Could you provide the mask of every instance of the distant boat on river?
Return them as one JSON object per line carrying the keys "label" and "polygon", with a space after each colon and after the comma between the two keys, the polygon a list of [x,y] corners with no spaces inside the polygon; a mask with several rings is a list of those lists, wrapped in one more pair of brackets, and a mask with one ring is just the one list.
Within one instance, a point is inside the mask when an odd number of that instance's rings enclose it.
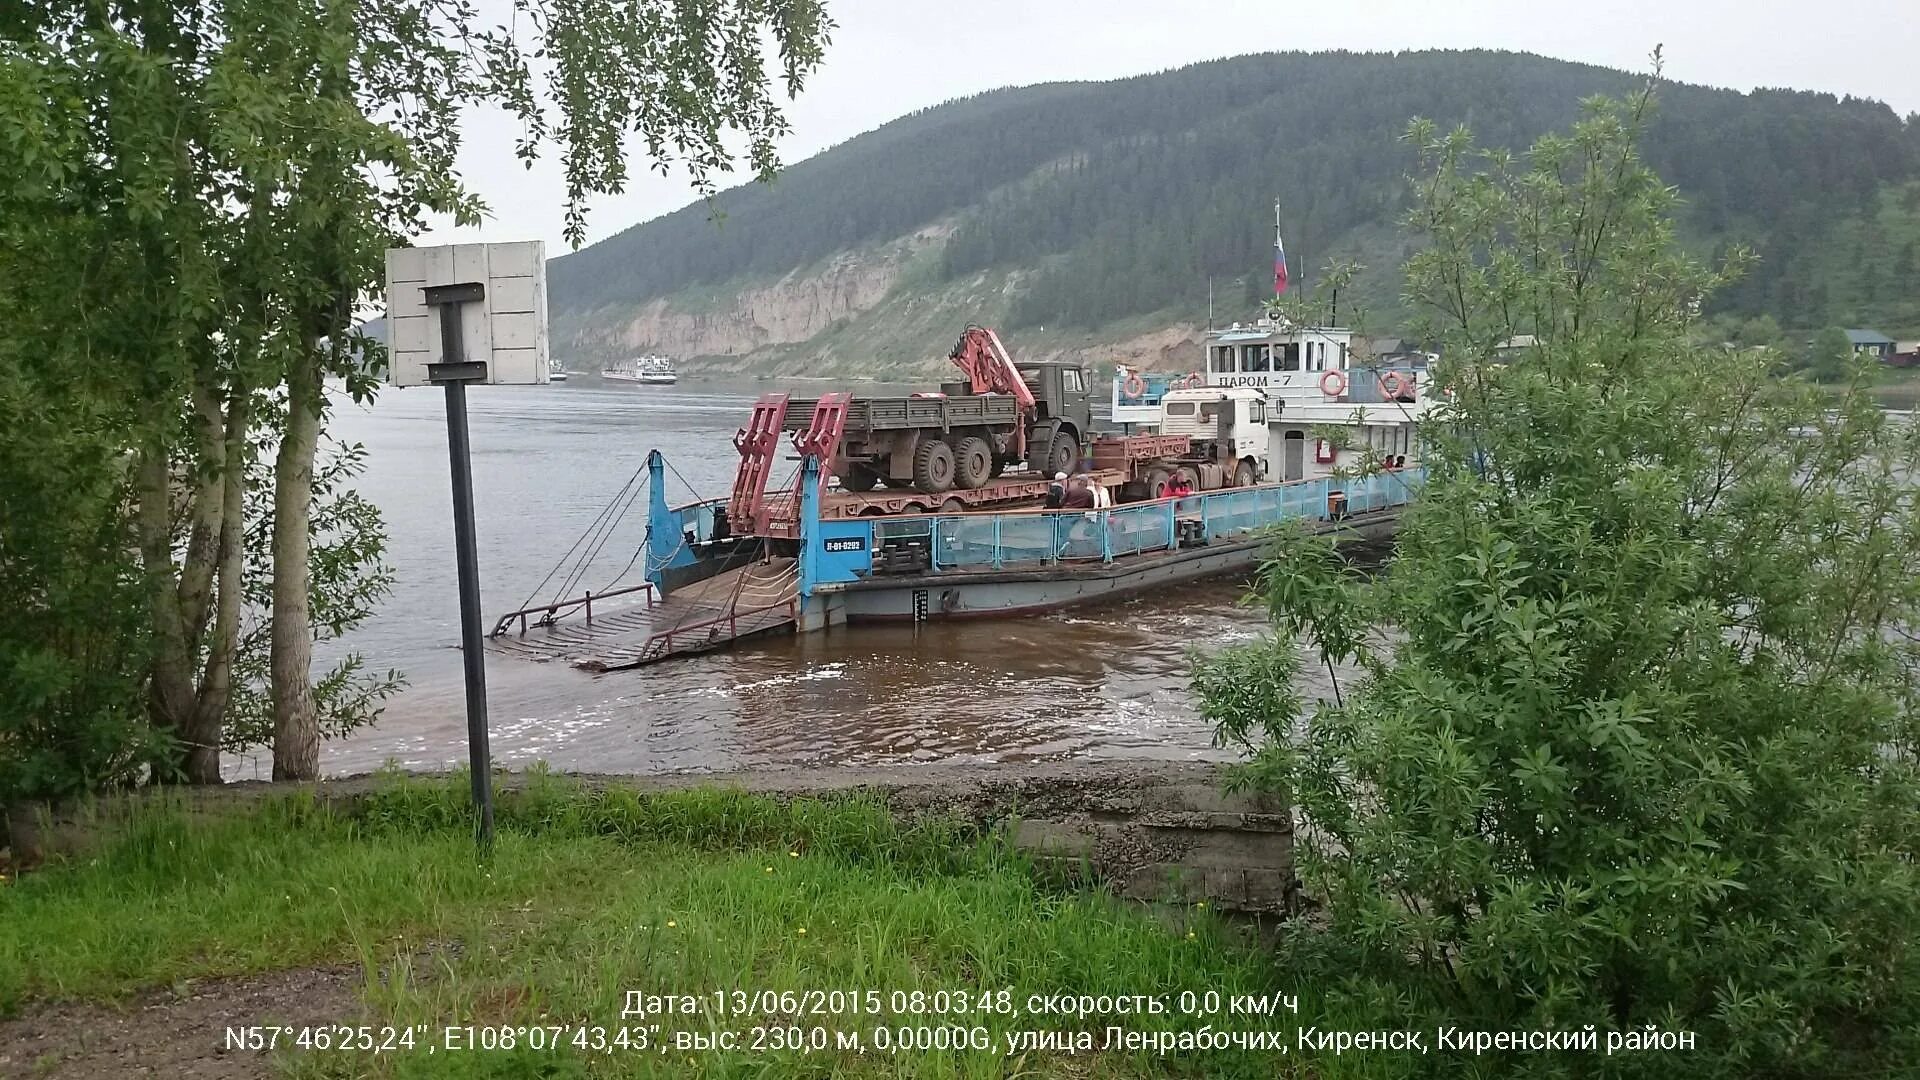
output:
{"label": "distant boat on river", "polygon": [[677,374],[671,360],[663,356],[648,355],[636,358],[620,361],[607,365],[600,373],[605,380],[633,382],[645,384],[674,384],[677,380]]}

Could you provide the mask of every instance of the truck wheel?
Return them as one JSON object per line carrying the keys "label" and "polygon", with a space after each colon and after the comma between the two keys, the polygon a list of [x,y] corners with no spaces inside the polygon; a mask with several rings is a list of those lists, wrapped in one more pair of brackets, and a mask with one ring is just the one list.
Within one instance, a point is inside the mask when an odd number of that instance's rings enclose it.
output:
{"label": "truck wheel", "polygon": [[848,490],[855,492],[869,492],[879,483],[880,477],[871,467],[859,463],[852,463],[840,477],[842,485]]}
{"label": "truck wheel", "polygon": [[1252,462],[1243,460],[1238,464],[1233,475],[1233,483],[1235,487],[1251,487],[1257,482],[1257,473]]}
{"label": "truck wheel", "polygon": [[1147,499],[1156,500],[1164,497],[1171,474],[1169,470],[1163,467],[1154,467],[1149,469],[1144,478]]}
{"label": "truck wheel", "polygon": [[1078,440],[1070,433],[1063,430],[1057,433],[1045,449],[1044,455],[1039,463],[1041,472],[1049,478],[1060,473],[1072,473],[1079,460],[1079,449]]}
{"label": "truck wheel", "polygon": [[939,512],[944,515],[956,515],[966,512],[966,505],[956,497],[950,496],[942,502]]}
{"label": "truck wheel", "polygon": [[975,489],[983,486],[992,478],[994,457],[992,449],[986,440],[972,435],[959,440],[954,450],[954,462],[955,482],[960,489]]}
{"label": "truck wheel", "polygon": [[918,490],[931,494],[938,494],[951,489],[954,483],[955,465],[953,450],[943,441],[936,439],[925,439],[915,450],[913,474],[914,485]]}

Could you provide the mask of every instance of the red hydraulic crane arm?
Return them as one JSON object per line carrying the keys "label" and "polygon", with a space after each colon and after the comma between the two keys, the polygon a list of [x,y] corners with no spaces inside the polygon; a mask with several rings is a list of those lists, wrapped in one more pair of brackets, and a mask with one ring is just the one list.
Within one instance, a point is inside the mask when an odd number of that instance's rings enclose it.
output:
{"label": "red hydraulic crane arm", "polygon": [[950,354],[950,359],[968,375],[971,392],[975,394],[994,393],[1012,394],[1019,404],[1022,420],[1013,431],[1010,451],[1016,461],[1027,456],[1026,429],[1038,412],[1036,400],[994,331],[978,325],[969,325]]}
{"label": "red hydraulic crane arm", "polygon": [[971,324],[963,333],[950,355],[950,359],[968,375],[972,394],[1001,393],[1013,395],[1021,405],[1023,413],[1031,414],[1036,407],[1035,399],[995,332],[985,327]]}

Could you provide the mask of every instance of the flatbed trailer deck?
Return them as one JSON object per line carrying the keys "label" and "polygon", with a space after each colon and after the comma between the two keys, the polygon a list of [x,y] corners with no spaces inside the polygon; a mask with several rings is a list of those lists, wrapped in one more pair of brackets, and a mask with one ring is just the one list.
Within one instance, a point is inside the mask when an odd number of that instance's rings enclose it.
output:
{"label": "flatbed trailer deck", "polygon": [[[874,517],[1002,511],[1037,508],[1043,501],[1052,480],[1036,474],[1003,478],[979,489],[950,491],[937,496],[906,489],[857,492],[830,489],[821,495],[819,514],[821,520],[841,520]],[[787,491],[769,495],[758,534],[769,538],[790,539],[798,537],[799,509],[795,492]],[[1112,470],[1099,470],[1083,474],[1102,486],[1113,488],[1126,481],[1126,474]]]}
{"label": "flatbed trailer deck", "polygon": [[1096,469],[1130,470],[1136,462],[1158,459],[1176,459],[1185,457],[1191,453],[1192,441],[1188,435],[1176,435],[1145,434],[1141,435],[1103,435],[1093,440],[1090,457]]}
{"label": "flatbed trailer deck", "polygon": [[[988,510],[1014,509],[1026,505],[1038,505],[1045,497],[1052,479],[1035,474],[1002,477],[979,489],[953,490],[936,496],[908,489],[888,489],[869,492],[830,491],[821,499],[821,519],[839,519],[900,514],[968,512]],[[1101,486],[1115,487],[1126,479],[1123,473],[1109,469],[1085,474]]]}
{"label": "flatbed trailer deck", "polygon": [[[880,431],[915,429],[950,429],[986,426],[1011,427],[1020,421],[1019,402],[1012,395],[993,394],[965,395],[912,395],[901,397],[854,397],[847,402],[845,428],[849,432]],[[788,431],[799,431],[808,429],[819,399],[789,398],[783,428]]]}

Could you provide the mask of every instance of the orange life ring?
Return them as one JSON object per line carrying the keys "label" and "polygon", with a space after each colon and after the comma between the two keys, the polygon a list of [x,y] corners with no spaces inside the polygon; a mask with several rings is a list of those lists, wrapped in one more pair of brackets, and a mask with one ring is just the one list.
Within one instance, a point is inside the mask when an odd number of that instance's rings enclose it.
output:
{"label": "orange life ring", "polygon": [[1122,387],[1122,392],[1124,396],[1137,399],[1143,397],[1146,392],[1146,381],[1136,372],[1130,372],[1124,381]]}
{"label": "orange life ring", "polygon": [[1322,392],[1328,396],[1338,397],[1345,393],[1347,386],[1347,380],[1344,374],[1338,370],[1329,370],[1322,375],[1318,385]]}
{"label": "orange life ring", "polygon": [[1198,371],[1194,371],[1187,374],[1184,384],[1184,388],[1196,388],[1204,386],[1206,381],[1204,374]]}
{"label": "orange life ring", "polygon": [[1398,371],[1388,371],[1380,377],[1380,387],[1383,394],[1390,399],[1397,399],[1411,389],[1406,379]]}

